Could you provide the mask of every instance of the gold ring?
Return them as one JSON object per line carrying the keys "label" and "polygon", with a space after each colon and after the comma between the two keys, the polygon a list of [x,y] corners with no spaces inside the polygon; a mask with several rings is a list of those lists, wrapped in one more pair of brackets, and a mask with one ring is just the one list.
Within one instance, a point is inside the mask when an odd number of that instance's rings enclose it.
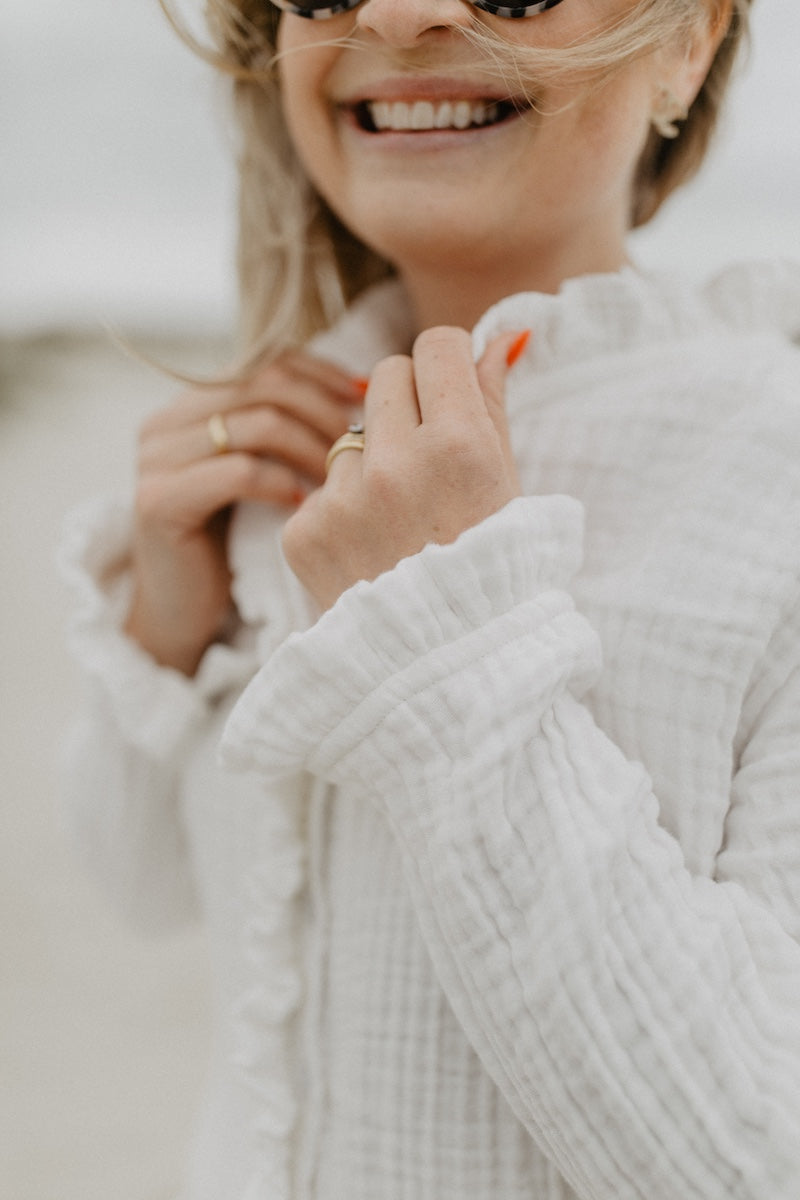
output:
{"label": "gold ring", "polygon": [[224,417],[219,413],[215,413],[209,419],[207,423],[207,432],[215,454],[224,454],[230,452],[230,435]]}
{"label": "gold ring", "polygon": [[333,443],[327,455],[325,465],[325,473],[328,474],[331,465],[334,459],[342,452],[348,450],[364,451],[365,446],[364,433],[355,431],[351,429]]}

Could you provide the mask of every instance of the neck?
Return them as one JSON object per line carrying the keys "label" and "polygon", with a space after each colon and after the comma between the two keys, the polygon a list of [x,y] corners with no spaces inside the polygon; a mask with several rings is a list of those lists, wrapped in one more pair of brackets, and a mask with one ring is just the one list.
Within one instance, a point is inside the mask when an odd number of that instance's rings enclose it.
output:
{"label": "neck", "polygon": [[582,275],[616,272],[629,263],[623,236],[619,240],[594,242],[586,251],[572,247],[568,252],[549,247],[515,255],[488,255],[484,261],[477,255],[468,262],[454,264],[452,257],[441,263],[431,257],[401,266],[400,273],[412,303],[417,331],[437,325],[449,325],[472,329],[487,309],[508,295],[531,291],[556,294],[566,280]]}

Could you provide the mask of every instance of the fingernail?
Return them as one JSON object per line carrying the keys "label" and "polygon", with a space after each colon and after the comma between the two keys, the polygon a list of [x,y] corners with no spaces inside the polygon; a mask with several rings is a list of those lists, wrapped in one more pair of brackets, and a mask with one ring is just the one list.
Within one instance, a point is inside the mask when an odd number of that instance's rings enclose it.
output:
{"label": "fingernail", "polygon": [[508,349],[506,357],[506,364],[509,369],[516,363],[523,353],[530,339],[532,330],[528,329],[519,334]]}
{"label": "fingernail", "polygon": [[365,397],[369,386],[369,379],[366,377],[352,377],[352,383],[362,398]]}

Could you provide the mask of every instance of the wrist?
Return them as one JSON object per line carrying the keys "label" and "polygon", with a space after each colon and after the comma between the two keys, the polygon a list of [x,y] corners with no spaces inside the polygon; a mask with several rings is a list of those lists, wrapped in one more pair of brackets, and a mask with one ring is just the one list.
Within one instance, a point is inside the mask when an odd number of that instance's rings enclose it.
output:
{"label": "wrist", "polygon": [[185,617],[181,620],[182,613],[177,613],[174,620],[165,619],[164,613],[155,614],[139,594],[135,593],[128,615],[123,625],[123,632],[131,639],[160,666],[178,671],[189,678],[194,676],[209,646],[223,639],[230,625],[234,610],[231,605],[222,618],[201,626],[193,622],[191,628],[187,628]]}

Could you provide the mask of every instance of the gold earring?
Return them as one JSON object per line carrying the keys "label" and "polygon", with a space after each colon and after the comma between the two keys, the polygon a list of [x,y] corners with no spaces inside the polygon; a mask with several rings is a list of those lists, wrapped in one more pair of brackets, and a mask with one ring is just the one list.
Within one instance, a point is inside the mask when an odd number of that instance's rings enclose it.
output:
{"label": "gold earring", "polygon": [[688,116],[688,107],[682,103],[668,87],[664,86],[660,89],[659,103],[651,115],[651,122],[660,136],[666,139],[674,139],[679,136],[680,130],[676,122],[686,120]]}

